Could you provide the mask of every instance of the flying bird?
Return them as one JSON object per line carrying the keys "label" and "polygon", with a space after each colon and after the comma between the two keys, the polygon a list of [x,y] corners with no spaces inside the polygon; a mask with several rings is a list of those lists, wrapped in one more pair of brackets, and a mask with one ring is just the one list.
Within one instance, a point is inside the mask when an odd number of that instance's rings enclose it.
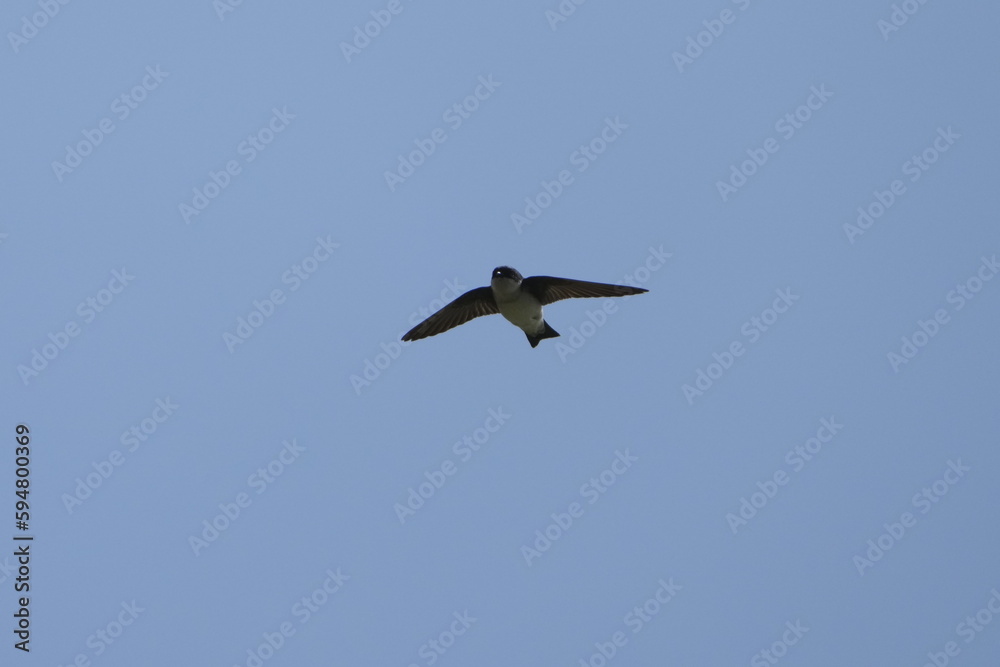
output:
{"label": "flying bird", "polygon": [[575,298],[617,297],[645,293],[647,289],[545,276],[523,277],[516,269],[502,265],[493,270],[490,286],[473,289],[460,296],[417,325],[402,337],[402,341],[412,341],[436,335],[481,316],[499,314],[525,332],[530,345],[534,348],[544,339],[560,336],[543,318],[543,306],[564,299]]}

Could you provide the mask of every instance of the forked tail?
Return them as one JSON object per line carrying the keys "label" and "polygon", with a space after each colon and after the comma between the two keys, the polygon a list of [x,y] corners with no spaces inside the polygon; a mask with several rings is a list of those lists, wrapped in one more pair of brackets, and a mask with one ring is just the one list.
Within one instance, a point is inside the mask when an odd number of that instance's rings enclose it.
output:
{"label": "forked tail", "polygon": [[543,320],[544,329],[540,334],[536,335],[526,334],[531,347],[535,349],[541,340],[549,338],[559,337],[561,335],[553,329],[548,323]]}

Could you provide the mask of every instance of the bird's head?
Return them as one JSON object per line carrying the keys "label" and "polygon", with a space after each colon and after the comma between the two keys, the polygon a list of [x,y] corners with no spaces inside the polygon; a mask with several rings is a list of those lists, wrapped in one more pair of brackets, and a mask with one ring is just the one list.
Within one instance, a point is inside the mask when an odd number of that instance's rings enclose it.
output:
{"label": "bird's head", "polygon": [[522,276],[517,270],[507,266],[501,266],[494,269],[492,275],[492,282],[500,281],[511,281],[518,286],[524,278]]}

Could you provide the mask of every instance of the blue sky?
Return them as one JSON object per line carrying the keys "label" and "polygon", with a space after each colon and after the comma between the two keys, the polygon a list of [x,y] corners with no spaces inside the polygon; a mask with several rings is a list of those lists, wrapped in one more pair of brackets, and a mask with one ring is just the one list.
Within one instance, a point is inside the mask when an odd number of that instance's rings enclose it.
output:
{"label": "blue sky", "polygon": [[[345,3],[181,2],[155,6],[17,1],[4,6],[4,214],[0,222],[3,321],[4,540],[30,534],[30,655],[14,648],[16,564],[12,539],[0,560],[5,652],[20,664],[72,665],[809,665],[988,665],[1000,652],[1000,579],[997,343],[1000,237],[996,216],[998,8],[985,2],[957,10],[941,3],[555,3]],[[545,312],[560,336],[534,348],[501,317],[481,318],[439,336],[402,345],[405,330],[506,263],[524,273],[642,286],[650,293],[625,299],[560,301]],[[29,530],[14,527],[17,425],[30,429]]]}

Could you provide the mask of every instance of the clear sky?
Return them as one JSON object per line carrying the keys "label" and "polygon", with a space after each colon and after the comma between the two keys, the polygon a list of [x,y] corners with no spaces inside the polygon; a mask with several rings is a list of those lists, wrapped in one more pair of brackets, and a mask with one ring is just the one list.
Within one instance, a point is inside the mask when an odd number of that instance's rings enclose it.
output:
{"label": "clear sky", "polygon": [[[0,606],[3,665],[591,665],[993,665],[1000,654],[1000,505],[997,204],[997,5],[900,2],[489,3],[411,1],[98,3],[15,0],[2,8],[4,107],[0,241],[2,412]],[[436,337],[400,345],[405,330],[506,263],[524,273],[644,286],[650,293],[623,299],[568,300],[546,307],[547,322],[562,335],[534,348],[502,317],[485,317]],[[14,648],[19,600],[14,536],[30,536],[29,656]],[[15,527],[17,425],[29,427],[28,529]]]}

